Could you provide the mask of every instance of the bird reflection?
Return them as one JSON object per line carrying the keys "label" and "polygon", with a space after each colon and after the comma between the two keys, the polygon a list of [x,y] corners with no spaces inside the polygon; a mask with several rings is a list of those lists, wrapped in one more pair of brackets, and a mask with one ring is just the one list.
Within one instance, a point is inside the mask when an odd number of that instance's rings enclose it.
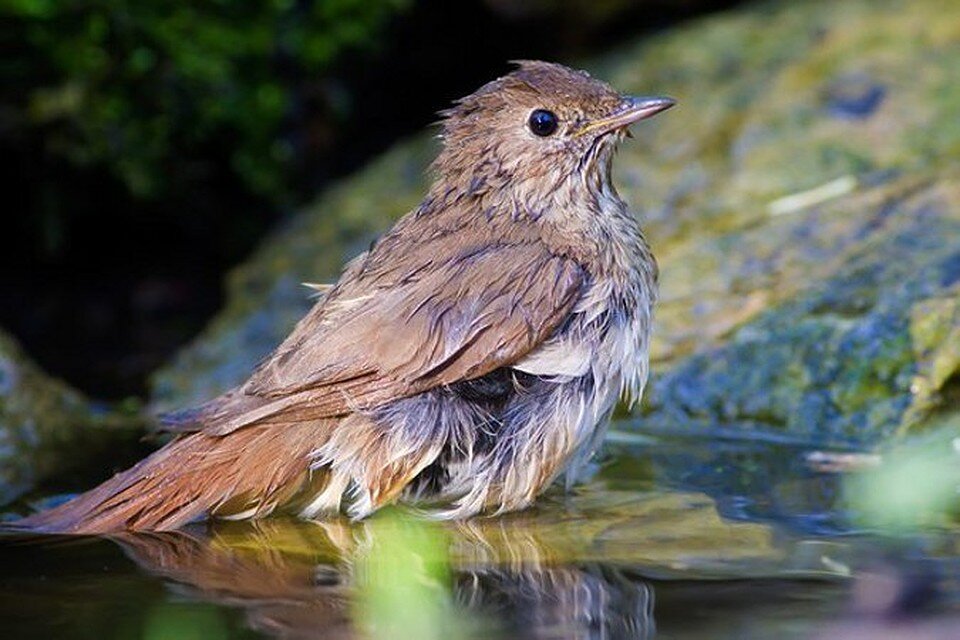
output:
{"label": "bird reflection", "polygon": [[[393,530],[372,523],[352,524],[342,521],[311,523],[266,520],[253,523],[228,523],[191,530],[157,533],[124,533],[111,536],[142,569],[165,579],[178,594],[194,599],[243,609],[248,627],[275,638],[352,638],[364,635],[364,611],[355,601],[363,591],[363,563],[376,562]],[[521,522],[488,521],[482,526],[465,524],[446,527],[444,554],[451,559],[449,592],[445,596],[455,611],[478,622],[458,629],[459,637],[560,638],[649,638],[654,633],[653,590],[648,584],[628,577],[619,569],[595,563],[572,565],[563,562],[560,551],[523,527]]]}
{"label": "bird reflection", "polygon": [[626,579],[619,571],[595,565],[579,568],[533,568],[517,571],[494,569],[465,571],[460,574],[455,587],[457,600],[469,610],[482,612],[501,622],[503,637],[550,638],[645,638],[653,636],[653,591],[647,584]]}
{"label": "bird reflection", "polygon": [[111,536],[142,569],[167,580],[175,592],[193,599],[242,608],[250,628],[278,638],[352,638],[349,620],[348,591],[335,564],[317,563],[314,558],[269,546],[270,532],[250,526],[249,536],[238,540],[235,534],[227,538],[215,532],[182,531],[149,533],[124,533]]}

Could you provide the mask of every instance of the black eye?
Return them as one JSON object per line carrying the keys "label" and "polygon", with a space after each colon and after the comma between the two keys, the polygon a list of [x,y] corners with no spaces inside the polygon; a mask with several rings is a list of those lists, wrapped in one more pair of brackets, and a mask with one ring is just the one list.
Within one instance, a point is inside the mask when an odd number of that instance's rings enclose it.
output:
{"label": "black eye", "polygon": [[538,136],[545,137],[552,135],[558,129],[558,121],[557,117],[553,112],[543,109],[537,109],[531,113],[528,123],[532,132]]}

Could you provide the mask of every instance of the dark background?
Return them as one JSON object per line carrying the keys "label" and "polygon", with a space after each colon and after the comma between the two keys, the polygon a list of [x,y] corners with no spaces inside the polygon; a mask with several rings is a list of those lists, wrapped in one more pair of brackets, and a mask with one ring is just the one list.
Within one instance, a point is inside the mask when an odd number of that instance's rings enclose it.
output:
{"label": "dark background", "polygon": [[[0,152],[6,160],[2,174],[9,200],[0,252],[0,326],[12,332],[42,367],[94,396],[109,399],[145,394],[147,375],[200,330],[221,305],[223,274],[246,256],[269,230],[314,196],[329,181],[350,172],[398,140],[431,124],[438,110],[509,69],[508,59],[535,58],[572,62],[686,18],[734,4],[734,0],[631,1],[384,0],[372,11],[352,9],[350,0],[302,1],[272,5],[225,4],[221,9],[172,21],[166,8],[153,7],[136,14],[123,3],[107,0],[62,3],[53,11],[44,3],[25,0],[9,9],[0,32],[5,53],[0,73]],[[354,34],[326,31],[325,11],[341,6],[358,24]],[[203,66],[222,61],[233,64],[233,77]],[[86,87],[87,97],[78,107],[70,101],[74,86]],[[264,42],[245,51],[233,51],[235,41]],[[74,34],[74,41],[49,38],[66,30]],[[142,66],[143,44],[154,45]],[[233,111],[220,112],[220,94]],[[213,33],[209,50],[203,48],[205,33]],[[88,45],[93,47],[89,66],[83,61]],[[234,31],[219,34],[224,23]]]}

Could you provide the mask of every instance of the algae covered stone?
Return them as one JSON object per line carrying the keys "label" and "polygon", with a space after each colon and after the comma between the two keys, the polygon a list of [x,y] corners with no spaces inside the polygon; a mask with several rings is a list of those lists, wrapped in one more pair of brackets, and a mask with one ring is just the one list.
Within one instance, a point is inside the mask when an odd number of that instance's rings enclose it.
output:
{"label": "algae covered stone", "polygon": [[[642,424],[660,427],[691,425],[707,428],[718,425],[782,431],[811,441],[868,444],[922,422],[948,392],[960,367],[955,340],[960,324],[956,309],[960,291],[960,174],[940,175],[932,184],[898,197],[891,193],[879,207],[854,196],[796,216],[767,234],[782,256],[791,251],[790,242],[818,236],[825,229],[828,234],[819,245],[824,262],[808,266],[809,280],[787,299],[769,307],[713,345],[661,368],[649,389]],[[747,263],[764,240],[737,243]]]}
{"label": "algae covered stone", "polygon": [[0,331],[0,506],[5,504],[29,491],[45,480],[66,477],[92,458],[106,454],[115,455],[120,444],[128,446],[140,437],[143,422],[135,408],[125,411],[97,405],[63,383],[48,376],[26,357],[12,338]]}
{"label": "algae covered stone", "polygon": [[635,91],[666,85],[681,101],[675,117],[638,131],[642,144],[623,148],[623,195],[646,205],[646,227],[661,260],[663,278],[653,381],[639,424],[642,428],[735,427],[777,432],[815,441],[869,443],[922,423],[931,410],[960,410],[946,401],[960,369],[955,347],[948,346],[958,323],[953,309],[960,293],[960,192],[957,188],[960,127],[954,113],[960,98],[960,5],[920,2],[772,3],[713,18],[614,56],[603,69],[615,84]]}

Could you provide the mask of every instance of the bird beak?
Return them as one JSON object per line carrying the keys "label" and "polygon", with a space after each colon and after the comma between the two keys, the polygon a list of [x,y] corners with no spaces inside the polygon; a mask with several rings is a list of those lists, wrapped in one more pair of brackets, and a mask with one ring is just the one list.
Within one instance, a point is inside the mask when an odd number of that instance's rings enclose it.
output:
{"label": "bird beak", "polygon": [[624,128],[638,121],[649,118],[675,105],[676,100],[666,97],[631,97],[624,98],[620,108],[609,116],[588,123],[579,130],[576,135],[583,135],[589,132],[600,135],[619,129]]}

